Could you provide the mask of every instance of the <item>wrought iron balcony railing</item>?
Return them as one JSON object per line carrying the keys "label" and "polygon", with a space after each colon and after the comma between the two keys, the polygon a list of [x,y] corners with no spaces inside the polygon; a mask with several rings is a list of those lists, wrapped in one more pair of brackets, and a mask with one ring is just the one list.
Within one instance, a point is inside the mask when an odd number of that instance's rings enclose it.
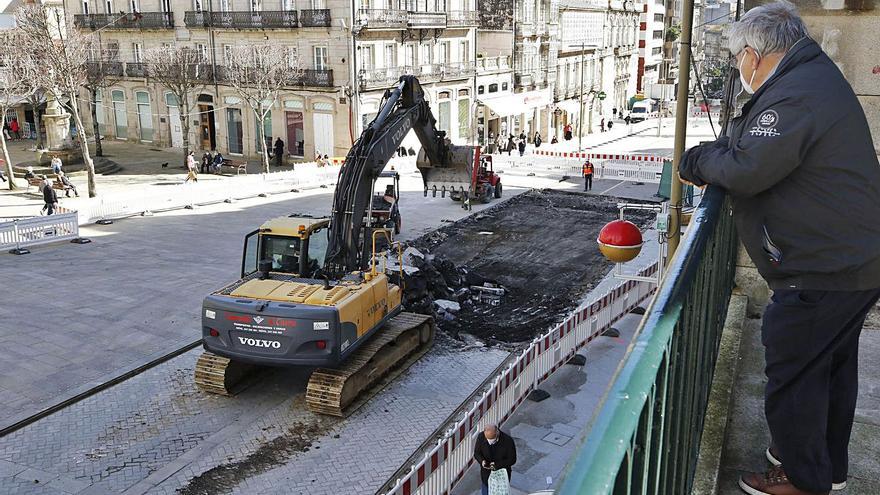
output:
{"label": "wrought iron balcony railing", "polygon": [[124,74],[123,62],[105,61],[98,62],[86,62],[86,70],[92,78],[100,75],[116,77],[123,76]]}
{"label": "wrought iron balcony railing", "polygon": [[419,12],[409,11],[407,14],[407,27],[417,29],[447,28],[447,17],[445,12]]}
{"label": "wrought iron balcony railing", "polygon": [[308,9],[306,10],[301,10],[299,22],[301,27],[331,27],[331,17],[329,9]]}
{"label": "wrought iron balcony railing", "polygon": [[260,11],[256,12],[244,11],[214,12],[185,12],[184,23],[189,27],[210,27],[240,29],[260,29],[293,28],[298,27],[298,11]]}
{"label": "wrought iron balcony railing", "polygon": [[475,27],[479,25],[479,15],[477,11],[467,11],[457,10],[447,12],[447,25],[450,27]]}
{"label": "wrought iron balcony railing", "polygon": [[101,29],[174,29],[174,16],[172,12],[136,12],[134,13],[104,14],[78,14],[74,16],[74,24],[77,28],[94,30]]}
{"label": "wrought iron balcony railing", "polygon": [[358,9],[358,23],[363,26],[372,29],[403,29],[407,27],[407,12],[404,10],[390,9]]}
{"label": "wrought iron balcony railing", "polygon": [[325,69],[321,70],[313,69],[305,69],[300,76],[300,80],[299,85],[317,87],[333,87],[333,73],[332,69]]}
{"label": "wrought iron balcony railing", "polygon": [[145,63],[133,62],[129,62],[125,64],[125,72],[126,76],[131,77],[146,77],[148,72],[147,70],[147,66]]}

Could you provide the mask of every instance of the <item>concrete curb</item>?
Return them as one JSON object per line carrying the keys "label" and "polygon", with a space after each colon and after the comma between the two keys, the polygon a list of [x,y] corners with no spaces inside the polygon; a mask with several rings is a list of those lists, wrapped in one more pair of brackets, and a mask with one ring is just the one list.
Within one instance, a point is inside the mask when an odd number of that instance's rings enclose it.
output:
{"label": "concrete curb", "polygon": [[716,495],[718,491],[720,464],[730,412],[733,385],[735,381],[738,367],[742,331],[744,326],[749,297],[735,293],[730,297],[716,364],[701,438],[699,454],[692,489],[691,495]]}

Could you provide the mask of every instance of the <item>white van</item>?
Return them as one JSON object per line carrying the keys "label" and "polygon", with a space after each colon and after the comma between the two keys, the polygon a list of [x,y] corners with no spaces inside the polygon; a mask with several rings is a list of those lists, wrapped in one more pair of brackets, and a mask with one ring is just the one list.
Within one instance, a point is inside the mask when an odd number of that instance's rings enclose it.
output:
{"label": "white van", "polygon": [[635,103],[629,114],[630,118],[630,122],[634,123],[644,121],[644,120],[658,117],[657,110],[657,106],[655,100],[643,100]]}

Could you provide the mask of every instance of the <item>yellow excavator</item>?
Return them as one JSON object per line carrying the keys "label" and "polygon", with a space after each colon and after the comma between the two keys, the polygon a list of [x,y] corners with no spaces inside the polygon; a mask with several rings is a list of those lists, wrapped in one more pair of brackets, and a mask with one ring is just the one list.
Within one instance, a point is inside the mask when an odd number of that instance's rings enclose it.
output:
{"label": "yellow excavator", "polygon": [[436,122],[417,78],[405,75],[384,95],[381,109],[350,150],[341,169],[329,218],[294,216],[271,219],[245,237],[240,279],[205,297],[202,310],[203,353],[196,363],[195,382],[204,391],[227,395],[235,393],[244,377],[256,366],[292,366],[315,367],[306,386],[306,404],[312,412],[341,416],[362,394],[391,372],[411,364],[431,347],[435,329],[431,316],[402,312],[402,288],[390,280],[380,253],[393,244],[392,226],[373,215],[375,182],[410,129],[414,130],[422,145],[417,165],[422,175],[425,195],[430,190],[468,195],[479,156],[479,147],[451,146],[443,131],[436,130]]}

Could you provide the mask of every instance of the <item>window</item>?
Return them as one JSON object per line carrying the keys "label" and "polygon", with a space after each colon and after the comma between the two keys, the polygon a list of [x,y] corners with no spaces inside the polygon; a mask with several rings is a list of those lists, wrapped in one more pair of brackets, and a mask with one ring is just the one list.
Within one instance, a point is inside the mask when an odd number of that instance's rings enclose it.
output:
{"label": "window", "polygon": [[462,62],[468,62],[470,59],[470,48],[468,39],[461,42],[460,47],[459,60]]}
{"label": "window", "polygon": [[196,43],[196,49],[200,56],[201,61],[206,62],[209,60],[208,53],[208,46],[203,43]]}
{"label": "window", "polygon": [[230,10],[230,0],[220,0],[219,5],[219,11],[222,12],[229,12]]}
{"label": "window", "polygon": [[507,82],[503,82],[501,86],[503,92],[508,90],[508,84]]}
{"label": "window", "polygon": [[105,0],[105,5],[104,3],[105,9],[105,13],[109,14],[114,13],[113,5],[112,0]]}
{"label": "window", "polygon": [[328,67],[328,48],[325,46],[315,46],[314,49],[314,70],[326,70]]}
{"label": "window", "polygon": [[140,12],[139,5],[139,0],[129,0],[129,6],[130,12]]}
{"label": "window", "polygon": [[449,57],[451,46],[451,42],[441,42],[439,45],[438,63],[445,64],[449,62]]}
{"label": "window", "polygon": [[133,62],[137,63],[141,63],[143,60],[143,48],[141,43],[132,43],[132,54]]}
{"label": "window", "polygon": [[90,14],[89,4],[88,0],[83,0],[82,3],[82,13],[86,15]]}
{"label": "window", "polygon": [[115,122],[115,133],[117,139],[127,139],[127,115],[125,105],[125,96],[123,90],[113,90],[111,93],[111,97],[113,106]]}
{"label": "window", "polygon": [[370,45],[364,45],[357,48],[360,56],[361,65],[361,69],[367,71],[371,71],[374,67],[374,58],[375,60],[374,46]]}
{"label": "window", "polygon": [[288,11],[288,12],[296,10],[295,4],[295,0],[283,0],[282,3],[282,8],[284,11]]}
{"label": "window", "polygon": [[[272,113],[270,110],[264,119],[262,137],[264,142],[266,143],[267,149],[271,150],[273,146],[272,141],[273,141],[272,124]],[[259,121],[255,117],[255,132],[254,136],[255,142],[255,150],[262,153],[262,148],[260,140],[259,125]]]}
{"label": "window", "polygon": [[143,141],[152,142],[154,133],[151,107],[149,93],[142,91],[136,93],[138,121],[140,130],[140,139]]}
{"label": "window", "polygon": [[194,11],[198,12],[202,12],[203,10],[203,0],[193,0],[193,7]]}
{"label": "window", "polygon": [[299,66],[298,57],[298,51],[296,46],[287,46],[287,64],[288,68],[294,69]]}
{"label": "window", "polygon": [[397,50],[396,45],[392,44],[386,44],[385,49],[384,68],[395,68],[397,65]]}
{"label": "window", "polygon": [[[314,9],[326,9],[326,0],[311,0],[311,8]],[[291,0],[292,7],[290,8],[293,10],[295,9],[295,5],[293,5],[293,0]]]}
{"label": "window", "polygon": [[105,109],[103,103],[103,99],[102,92],[100,89],[96,92],[94,101],[95,107],[95,111],[97,119],[100,134],[103,135],[106,133],[106,124]]}
{"label": "window", "polygon": [[236,108],[226,108],[227,120],[228,146],[229,153],[242,154],[243,150],[242,119],[241,110]]}
{"label": "window", "polygon": [[[304,117],[302,112],[296,111],[286,110],[285,113],[287,128],[288,153],[294,156],[300,157],[304,156]],[[287,104],[296,102],[285,102],[285,108],[288,108]]]}
{"label": "window", "polygon": [[479,85],[481,86],[478,86],[478,94],[483,95],[485,91],[485,89],[483,85]]}
{"label": "window", "polygon": [[439,109],[439,121],[438,125],[439,129],[446,132],[448,137],[451,137],[450,127],[451,113],[451,103],[448,99],[444,101],[440,101],[438,105]]}
{"label": "window", "polygon": [[161,0],[161,8],[163,13],[169,14],[173,12],[171,4],[171,0]]}
{"label": "window", "polygon": [[429,65],[433,63],[433,53],[432,46],[428,44],[422,44],[421,56],[419,62],[421,66]]}
{"label": "window", "polygon": [[108,61],[118,61],[119,46],[117,42],[108,42],[106,52],[106,56]]}
{"label": "window", "polygon": [[663,31],[661,30],[656,30],[654,31],[653,32],[653,39],[658,40],[658,39],[662,39],[663,35]]}
{"label": "window", "polygon": [[251,12],[261,12],[262,10],[262,1],[260,0],[250,0],[250,8]]}
{"label": "window", "polygon": [[497,83],[493,83],[489,85],[489,90],[488,88],[489,93],[493,93],[498,91],[498,85]]}
{"label": "window", "polygon": [[415,43],[410,43],[405,45],[405,62],[406,66],[410,67],[414,67],[416,65],[415,54]]}
{"label": "window", "polygon": [[470,126],[470,101],[466,98],[458,99],[458,132],[459,138],[466,141],[468,137]]}
{"label": "window", "polygon": [[662,51],[662,49],[661,47],[657,47],[652,49],[652,55],[660,55]]}
{"label": "window", "polygon": [[228,44],[224,44],[226,45],[223,45],[223,49],[225,60],[230,60],[232,57],[233,50],[233,46]]}
{"label": "window", "polygon": [[657,22],[663,22],[664,18],[664,14],[660,13],[658,13],[654,15],[654,21]]}

